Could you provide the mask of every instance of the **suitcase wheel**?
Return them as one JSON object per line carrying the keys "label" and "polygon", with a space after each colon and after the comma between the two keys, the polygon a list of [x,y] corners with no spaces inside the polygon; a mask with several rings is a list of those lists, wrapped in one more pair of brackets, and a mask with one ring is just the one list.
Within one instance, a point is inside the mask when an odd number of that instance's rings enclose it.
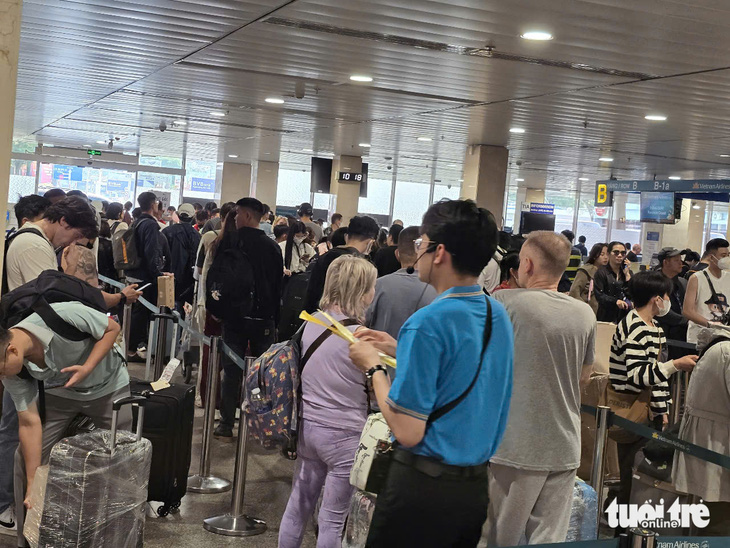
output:
{"label": "suitcase wheel", "polygon": [[171,508],[166,505],[162,505],[157,509],[157,513],[159,517],[165,517],[170,513],[170,509]]}
{"label": "suitcase wheel", "polygon": [[177,503],[170,505],[170,513],[175,514],[179,513],[181,504],[182,503],[178,502]]}
{"label": "suitcase wheel", "polygon": [[188,364],[183,360],[182,366],[182,370],[183,378],[185,384],[190,384],[192,377],[192,371],[193,369],[192,364]]}

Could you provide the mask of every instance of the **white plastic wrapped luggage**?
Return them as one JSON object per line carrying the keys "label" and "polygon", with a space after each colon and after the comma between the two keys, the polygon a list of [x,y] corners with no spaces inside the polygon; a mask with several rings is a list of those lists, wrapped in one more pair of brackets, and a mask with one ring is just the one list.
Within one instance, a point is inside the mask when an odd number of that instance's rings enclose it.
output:
{"label": "white plastic wrapped luggage", "polygon": [[[116,411],[112,431],[97,429],[92,432],[63,439],[54,446],[51,452],[37,544],[41,548],[96,548],[100,547],[133,548],[142,546],[148,485],[152,452],[150,442],[141,437],[142,416],[136,436],[129,432],[116,432]],[[146,398],[132,396],[114,401],[115,411],[125,404],[139,404],[141,413]]]}
{"label": "white plastic wrapped luggage", "polygon": [[351,504],[345,530],[342,546],[344,548],[364,548],[366,543],[370,525],[375,507],[377,495],[359,489],[354,491],[351,500]]}
{"label": "white plastic wrapped luggage", "polygon": [[598,506],[597,495],[594,489],[582,480],[576,477],[574,488],[570,519],[568,532],[566,538],[566,542],[582,541],[589,540],[596,540],[597,536],[597,518]]}

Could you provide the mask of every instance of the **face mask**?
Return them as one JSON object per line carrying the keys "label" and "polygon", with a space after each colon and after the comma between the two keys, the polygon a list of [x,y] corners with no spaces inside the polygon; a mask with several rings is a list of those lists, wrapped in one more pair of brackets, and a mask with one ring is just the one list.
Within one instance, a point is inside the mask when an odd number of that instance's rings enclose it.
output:
{"label": "face mask", "polygon": [[295,236],[294,241],[297,245],[300,245],[303,241],[304,243],[305,238],[306,237],[296,237]]}
{"label": "face mask", "polygon": [[661,299],[661,303],[659,306],[659,312],[655,315],[658,317],[662,317],[668,314],[671,309],[671,301],[669,300]]}
{"label": "face mask", "polygon": [[717,265],[719,269],[724,270],[730,270],[730,257],[727,257],[720,259],[717,261]]}

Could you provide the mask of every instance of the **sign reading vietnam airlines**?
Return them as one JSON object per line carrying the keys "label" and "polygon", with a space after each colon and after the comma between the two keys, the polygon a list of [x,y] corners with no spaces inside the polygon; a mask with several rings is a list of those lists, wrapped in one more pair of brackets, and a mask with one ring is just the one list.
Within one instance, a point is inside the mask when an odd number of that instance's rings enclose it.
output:
{"label": "sign reading vietnam airlines", "polygon": [[724,179],[716,180],[616,180],[598,181],[596,187],[595,203],[596,207],[603,206],[612,206],[613,192],[713,192],[726,193],[730,192],[730,180]]}

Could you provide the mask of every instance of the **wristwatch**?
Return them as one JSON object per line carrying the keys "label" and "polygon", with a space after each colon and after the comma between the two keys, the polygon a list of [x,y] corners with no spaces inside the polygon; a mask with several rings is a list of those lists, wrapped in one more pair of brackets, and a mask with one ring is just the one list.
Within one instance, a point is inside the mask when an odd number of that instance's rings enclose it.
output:
{"label": "wristwatch", "polygon": [[120,293],[120,300],[119,304],[123,306],[124,305],[125,305],[127,301],[127,297],[124,293]]}
{"label": "wristwatch", "polygon": [[382,365],[379,364],[369,369],[365,374],[368,379],[368,380],[372,380],[374,374],[378,371],[383,371],[387,376],[387,369]]}

